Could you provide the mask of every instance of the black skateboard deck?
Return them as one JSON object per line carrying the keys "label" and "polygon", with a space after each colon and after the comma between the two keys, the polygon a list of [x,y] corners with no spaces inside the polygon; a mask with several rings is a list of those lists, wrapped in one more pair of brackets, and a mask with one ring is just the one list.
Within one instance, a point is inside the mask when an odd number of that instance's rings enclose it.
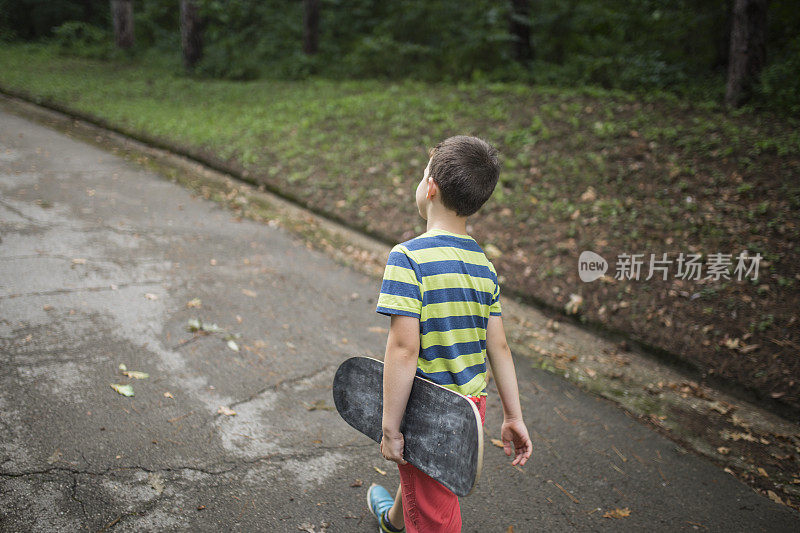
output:
{"label": "black skateboard deck", "polygon": [[[445,486],[459,496],[465,496],[471,492],[481,473],[483,454],[483,431],[479,412],[474,402],[462,395],[419,377],[415,377],[403,420],[400,429],[404,436],[404,459]],[[380,442],[382,436],[383,362],[365,357],[353,357],[342,363],[336,372],[333,384],[333,399],[338,412],[347,423],[376,442]]]}

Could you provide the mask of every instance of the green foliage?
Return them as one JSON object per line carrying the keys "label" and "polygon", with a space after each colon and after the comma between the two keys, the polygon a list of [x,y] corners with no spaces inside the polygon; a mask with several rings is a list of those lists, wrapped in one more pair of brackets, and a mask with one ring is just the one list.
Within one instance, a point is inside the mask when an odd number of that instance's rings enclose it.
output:
{"label": "green foliage", "polygon": [[255,2],[251,0],[198,0],[202,15],[206,21],[204,36],[204,56],[197,68],[198,74],[216,78],[240,80],[248,80],[263,76],[272,77],[293,77],[312,73],[308,61],[298,65],[299,49],[302,37],[302,2]]}
{"label": "green foliage", "polygon": [[[321,0],[319,51],[314,57],[303,54],[303,2],[296,0],[197,0],[205,21],[204,56],[195,73],[205,77],[241,80],[260,78],[297,79],[318,76],[333,78],[377,78],[388,79],[513,81],[564,86],[590,86],[639,92],[665,91],[697,101],[720,100],[724,90],[729,41],[731,0],[601,0],[530,0],[531,61],[519,64],[511,54],[515,37],[510,34],[511,2],[494,0],[410,0],[383,2],[372,0]],[[800,43],[800,10],[796,10],[796,0],[771,0],[769,9],[768,60],[757,92],[755,106],[796,112],[800,106]],[[110,30],[109,1],[61,0],[0,0],[0,40],[48,38],[66,22],[80,21],[89,25],[79,31],[88,35],[89,26]],[[138,0],[134,2],[136,52],[156,59],[155,52],[163,56],[180,71],[179,3],[174,0]],[[87,55],[86,35],[74,35],[80,42],[73,47],[64,41],[70,36],[63,32],[57,36],[64,52]]]}
{"label": "green foliage", "polygon": [[77,56],[99,59],[106,59],[113,53],[112,42],[109,32],[87,23],[76,21],[72,21],[64,23],[53,30],[53,40],[60,53]]}
{"label": "green foliage", "polygon": [[73,0],[0,0],[0,35],[7,39],[14,38],[28,40],[51,37],[55,28],[68,21],[79,20],[97,26],[105,25],[108,21],[109,1],[100,2]]}
{"label": "green foliage", "polygon": [[[436,2],[414,1],[386,3],[379,12],[373,13],[374,23],[367,34],[358,38],[345,56],[345,62],[358,76],[398,78],[411,75],[428,80],[455,79],[466,79],[498,74],[504,65],[510,64],[511,37],[508,32],[508,10],[506,5],[493,2],[465,2],[450,0]],[[341,1],[339,14],[347,14],[350,2]]]}
{"label": "green foliage", "polygon": [[763,104],[769,107],[786,110],[796,114],[800,112],[800,37],[795,37],[781,57],[766,67],[762,73],[759,91]]}
{"label": "green foliage", "polygon": [[179,9],[177,0],[142,0],[134,3],[134,24],[136,44],[137,48],[142,49],[155,48],[161,53],[174,55],[179,58],[180,50]]}

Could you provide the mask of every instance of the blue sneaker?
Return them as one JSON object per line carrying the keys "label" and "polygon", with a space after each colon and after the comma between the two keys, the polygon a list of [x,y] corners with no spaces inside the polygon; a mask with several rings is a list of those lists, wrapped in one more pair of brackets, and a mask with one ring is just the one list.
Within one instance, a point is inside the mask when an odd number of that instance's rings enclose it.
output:
{"label": "blue sneaker", "polygon": [[368,506],[371,512],[379,522],[379,533],[395,533],[404,531],[404,528],[398,529],[392,526],[386,515],[387,511],[394,505],[394,497],[383,487],[373,483],[369,488],[367,494],[367,498]]}

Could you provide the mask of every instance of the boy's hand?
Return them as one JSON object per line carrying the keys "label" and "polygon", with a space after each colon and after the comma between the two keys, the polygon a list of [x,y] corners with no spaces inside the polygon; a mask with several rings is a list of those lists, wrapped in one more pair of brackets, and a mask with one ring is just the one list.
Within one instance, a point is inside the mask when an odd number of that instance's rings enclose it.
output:
{"label": "boy's hand", "polygon": [[512,462],[512,465],[523,466],[532,453],[532,443],[529,437],[528,431],[524,423],[521,419],[505,419],[501,427],[501,436],[504,446],[504,451],[507,456],[511,456],[512,451],[511,449],[513,444],[515,454],[515,458]]}
{"label": "boy's hand", "polygon": [[406,464],[406,462],[403,458],[404,446],[404,438],[402,433],[397,432],[396,434],[383,434],[380,445],[381,453],[385,459],[392,461],[400,465]]}

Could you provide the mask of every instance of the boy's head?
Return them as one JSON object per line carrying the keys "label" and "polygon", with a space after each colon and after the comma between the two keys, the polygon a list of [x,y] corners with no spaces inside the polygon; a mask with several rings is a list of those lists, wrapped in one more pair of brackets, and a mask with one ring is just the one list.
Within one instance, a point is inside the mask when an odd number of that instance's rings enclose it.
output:
{"label": "boy's head", "polygon": [[[426,175],[434,181],[440,192],[440,199],[443,206],[462,217],[466,217],[476,213],[492,194],[499,177],[498,151],[486,142],[476,137],[464,136],[455,136],[442,141],[432,149]],[[427,177],[423,177],[423,181],[420,185],[421,190]]]}

